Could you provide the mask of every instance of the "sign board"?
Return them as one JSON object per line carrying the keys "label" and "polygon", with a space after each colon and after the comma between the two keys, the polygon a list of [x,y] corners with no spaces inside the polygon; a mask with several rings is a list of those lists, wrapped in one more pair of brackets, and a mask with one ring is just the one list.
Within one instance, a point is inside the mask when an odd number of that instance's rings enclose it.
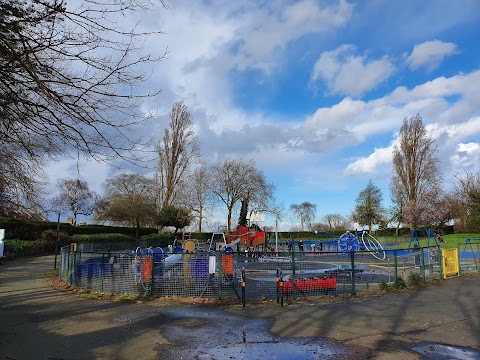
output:
{"label": "sign board", "polygon": [[251,212],[247,212],[247,214],[246,219],[250,221],[251,222],[263,222],[265,221],[264,216],[261,212],[255,211]]}
{"label": "sign board", "polygon": [[216,256],[209,256],[209,273],[210,275],[214,275],[216,271]]}

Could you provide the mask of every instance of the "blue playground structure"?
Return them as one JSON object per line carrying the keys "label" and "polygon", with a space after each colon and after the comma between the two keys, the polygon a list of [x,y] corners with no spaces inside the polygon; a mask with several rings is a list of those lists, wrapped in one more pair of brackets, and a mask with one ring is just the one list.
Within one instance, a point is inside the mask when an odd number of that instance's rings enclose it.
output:
{"label": "blue playground structure", "polygon": [[433,229],[429,228],[430,229],[413,229],[412,233],[411,234],[408,249],[411,249],[413,242],[413,247],[416,248],[420,248],[419,235],[422,236],[422,234],[427,237],[427,247],[430,247],[430,242],[432,238],[438,248],[439,244],[439,243]]}
{"label": "blue playground structure", "polygon": [[480,238],[467,238],[464,244],[463,251],[460,251],[460,257],[459,261],[461,266],[473,266],[476,270],[480,270],[479,247],[480,249]]}
{"label": "blue playground structure", "polygon": [[[323,240],[323,238],[321,238],[315,246],[319,249],[321,248],[324,251],[338,251],[339,238],[327,231],[319,230],[321,231],[315,230],[315,234],[317,238],[321,235],[328,235],[331,239],[327,240]],[[321,245],[320,247],[320,243],[321,241]]]}

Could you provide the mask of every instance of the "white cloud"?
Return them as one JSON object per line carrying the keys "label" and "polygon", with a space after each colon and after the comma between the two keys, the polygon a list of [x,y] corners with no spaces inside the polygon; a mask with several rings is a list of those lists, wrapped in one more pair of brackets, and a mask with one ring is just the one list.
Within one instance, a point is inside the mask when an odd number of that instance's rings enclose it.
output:
{"label": "white cloud", "polygon": [[480,171],[480,143],[460,143],[457,145],[456,152],[449,158],[454,166],[454,168],[458,170],[457,173],[462,173],[465,171],[470,171],[476,173]]}
{"label": "white cloud", "polygon": [[[480,143],[473,142],[463,143],[461,141],[471,138],[478,138],[480,135],[480,117],[469,119],[466,123],[442,126],[437,123],[426,124],[425,127],[428,134],[436,141],[439,152],[438,155],[440,159],[444,160],[444,166],[451,170],[450,172],[455,173],[467,169],[475,172],[480,170]],[[391,162],[393,148],[394,144],[398,143],[398,138],[396,138],[391,145],[385,148],[379,148],[374,150],[369,156],[358,159],[353,162],[348,164],[344,172],[347,176],[361,173],[366,174],[370,174],[377,170],[379,166]],[[445,159],[449,159],[451,163],[445,163]]]}
{"label": "white cloud", "polygon": [[327,51],[322,53],[314,66],[311,77],[312,82],[320,80],[325,81],[328,92],[334,94],[341,94],[358,97],[371,90],[390,77],[395,72],[395,67],[388,57],[384,57],[376,60],[371,60],[363,55],[356,55],[356,48],[351,45],[343,45],[332,51]]}
{"label": "white cloud", "polygon": [[381,165],[391,163],[393,154],[393,145],[386,148],[375,149],[368,157],[361,158],[349,164],[346,168],[344,172],[347,175],[352,175],[360,173],[367,174],[371,174]]}
{"label": "white cloud", "polygon": [[353,6],[343,0],[339,1],[338,5],[324,6],[313,0],[302,0],[285,7],[274,7],[282,3],[270,2],[271,8],[254,11],[239,29],[239,35],[242,39],[239,51],[240,58],[236,66],[242,69],[248,67],[259,68],[268,72],[274,62],[279,61],[272,56],[279,50],[283,49],[287,44],[308,34],[323,33],[345,25],[352,15]]}
{"label": "white cloud", "polygon": [[415,45],[410,55],[404,60],[411,70],[415,70],[421,67],[425,67],[431,71],[438,67],[445,57],[456,54],[457,52],[457,48],[456,44],[449,42],[445,42],[437,40],[423,42],[425,43]]}

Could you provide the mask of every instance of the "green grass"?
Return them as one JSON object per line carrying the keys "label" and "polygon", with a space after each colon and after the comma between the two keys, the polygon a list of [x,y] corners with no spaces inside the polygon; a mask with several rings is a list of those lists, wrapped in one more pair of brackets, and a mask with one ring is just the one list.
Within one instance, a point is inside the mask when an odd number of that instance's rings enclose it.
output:
{"label": "green grass", "polygon": [[[440,247],[445,248],[456,248],[464,244],[467,238],[480,238],[480,233],[459,233],[455,234],[451,234],[442,236],[444,242],[439,243]],[[377,240],[384,244],[396,244],[396,248],[401,249],[408,248],[410,241],[410,236],[405,236],[393,237],[378,237]],[[419,237],[420,246],[424,247],[428,245],[428,239],[425,237]],[[430,241],[430,246],[435,246],[435,240],[431,238]],[[480,242],[480,240],[473,240],[476,242]]]}

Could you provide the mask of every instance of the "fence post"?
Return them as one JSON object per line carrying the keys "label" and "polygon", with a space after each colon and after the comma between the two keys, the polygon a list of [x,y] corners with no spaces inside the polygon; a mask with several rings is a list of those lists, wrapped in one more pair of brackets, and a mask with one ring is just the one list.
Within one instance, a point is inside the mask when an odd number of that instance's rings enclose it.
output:
{"label": "fence post", "polygon": [[276,293],[276,297],[277,305],[280,301],[280,271],[281,271],[278,267],[276,270],[276,286],[277,284]]}
{"label": "fence post", "polygon": [[398,289],[398,264],[397,251],[395,248],[394,253],[394,272],[395,284],[395,288]]}
{"label": "fence post", "polygon": [[102,253],[101,271],[101,292],[103,292],[104,284],[104,255],[106,254]]}
{"label": "fence post", "polygon": [[424,249],[422,246],[421,251],[421,274],[425,283],[426,280],[425,267],[424,253]]}
{"label": "fence post", "polygon": [[[155,267],[154,260],[155,260],[154,255],[156,254],[152,254],[152,259],[151,276],[150,293],[150,294],[148,295],[153,296],[154,280],[154,265]],[[185,277],[184,280],[185,282]]]}
{"label": "fence post", "polygon": [[350,252],[351,262],[351,268],[352,284],[352,288],[351,295],[355,295],[356,294],[355,283],[355,253],[352,248]]}
{"label": "fence post", "polygon": [[295,247],[293,241],[293,236],[291,236],[292,252],[292,282],[294,286],[293,287],[293,300],[296,300],[297,296],[296,279],[296,272],[295,253]]}
{"label": "fence post", "polygon": [[440,247],[439,245],[437,246],[438,256],[439,267],[440,275],[440,279],[443,279],[443,272],[444,274],[443,265],[443,255]]}
{"label": "fence post", "polygon": [[219,298],[221,301],[222,297],[222,290],[223,272],[222,259],[222,255],[219,251],[217,254],[217,267],[219,275],[219,280],[218,278],[219,284],[218,282],[219,294]]}
{"label": "fence post", "polygon": [[279,268],[277,268],[277,274],[276,278],[277,282],[277,305],[280,301],[281,305],[283,308],[284,292],[283,271]]}
{"label": "fence post", "polygon": [[241,272],[242,290],[242,304],[245,309],[246,299],[246,294],[245,290],[246,286],[246,280],[245,269],[243,266]]}

